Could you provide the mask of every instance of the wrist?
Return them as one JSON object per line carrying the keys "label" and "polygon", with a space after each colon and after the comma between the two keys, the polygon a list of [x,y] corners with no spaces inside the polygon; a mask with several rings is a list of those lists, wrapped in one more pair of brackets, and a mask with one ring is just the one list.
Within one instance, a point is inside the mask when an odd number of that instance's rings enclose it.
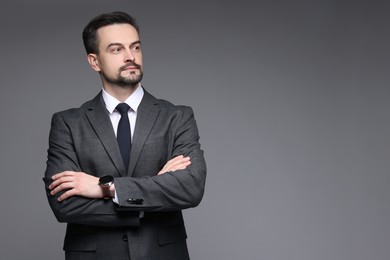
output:
{"label": "wrist", "polygon": [[115,184],[113,182],[109,189],[110,196],[113,198],[115,197],[115,192],[116,192],[115,188]]}
{"label": "wrist", "polygon": [[114,178],[110,175],[106,175],[99,178],[99,186],[101,187],[103,196],[104,199],[108,199],[112,197],[111,194],[111,186],[113,186],[114,180]]}

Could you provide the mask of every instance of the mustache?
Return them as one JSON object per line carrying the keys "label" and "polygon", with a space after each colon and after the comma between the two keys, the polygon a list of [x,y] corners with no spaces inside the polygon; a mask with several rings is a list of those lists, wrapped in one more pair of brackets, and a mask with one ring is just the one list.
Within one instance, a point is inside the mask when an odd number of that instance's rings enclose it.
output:
{"label": "mustache", "polygon": [[120,67],[121,72],[122,71],[126,70],[127,67],[132,66],[136,67],[137,69],[141,70],[141,66],[140,65],[133,62],[128,62],[130,63],[127,63],[124,65]]}

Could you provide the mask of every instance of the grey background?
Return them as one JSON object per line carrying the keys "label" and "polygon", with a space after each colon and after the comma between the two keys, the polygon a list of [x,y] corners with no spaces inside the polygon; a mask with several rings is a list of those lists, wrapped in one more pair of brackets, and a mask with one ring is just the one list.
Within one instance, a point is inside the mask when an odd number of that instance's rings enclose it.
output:
{"label": "grey background", "polygon": [[185,211],[191,259],[264,259],[269,260],[390,259],[390,188],[390,130],[389,49],[390,1],[333,1],[329,0],[283,1],[103,1],[99,0],[67,1],[2,1],[0,11],[1,46],[0,50],[1,176],[1,237],[0,250],[2,259],[63,259],[62,245],[65,225],[57,223],[47,203],[41,179],[45,168],[47,141],[51,116],[54,112],[79,105],[94,96],[101,88],[99,77],[88,67],[81,40],[81,30],[92,17],[102,12],[124,10],[136,16],[141,26],[145,68],[144,87],[156,96],[194,108],[208,165],[208,175],[205,198],[199,207]]}

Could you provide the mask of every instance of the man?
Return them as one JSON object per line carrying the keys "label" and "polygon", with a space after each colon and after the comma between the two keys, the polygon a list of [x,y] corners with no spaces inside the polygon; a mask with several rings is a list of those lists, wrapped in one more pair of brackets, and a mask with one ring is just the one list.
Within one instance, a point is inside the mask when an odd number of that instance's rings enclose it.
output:
{"label": "man", "polygon": [[168,102],[154,98],[140,84],[143,74],[143,68],[141,44],[137,25],[132,17],[121,11],[96,16],[84,29],[83,38],[89,64],[100,75],[103,86],[102,90],[94,99],[83,104],[80,108],[63,111],[53,115],[49,140],[48,158],[44,181],[49,203],[58,221],[68,223],[64,244],[66,259],[113,259],[117,260],[124,259],[189,259],[186,241],[186,234],[181,210],[197,206],[203,197],[206,173],[206,167],[202,151],[198,142],[198,132],[191,108],[183,106],[175,106]]}

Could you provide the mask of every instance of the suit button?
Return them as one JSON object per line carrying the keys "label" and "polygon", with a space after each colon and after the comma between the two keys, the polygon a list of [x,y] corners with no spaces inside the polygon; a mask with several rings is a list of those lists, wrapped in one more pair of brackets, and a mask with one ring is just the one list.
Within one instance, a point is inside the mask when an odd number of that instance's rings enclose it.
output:
{"label": "suit button", "polygon": [[128,240],[128,235],[127,234],[123,234],[122,238],[123,240],[123,241],[127,242]]}

